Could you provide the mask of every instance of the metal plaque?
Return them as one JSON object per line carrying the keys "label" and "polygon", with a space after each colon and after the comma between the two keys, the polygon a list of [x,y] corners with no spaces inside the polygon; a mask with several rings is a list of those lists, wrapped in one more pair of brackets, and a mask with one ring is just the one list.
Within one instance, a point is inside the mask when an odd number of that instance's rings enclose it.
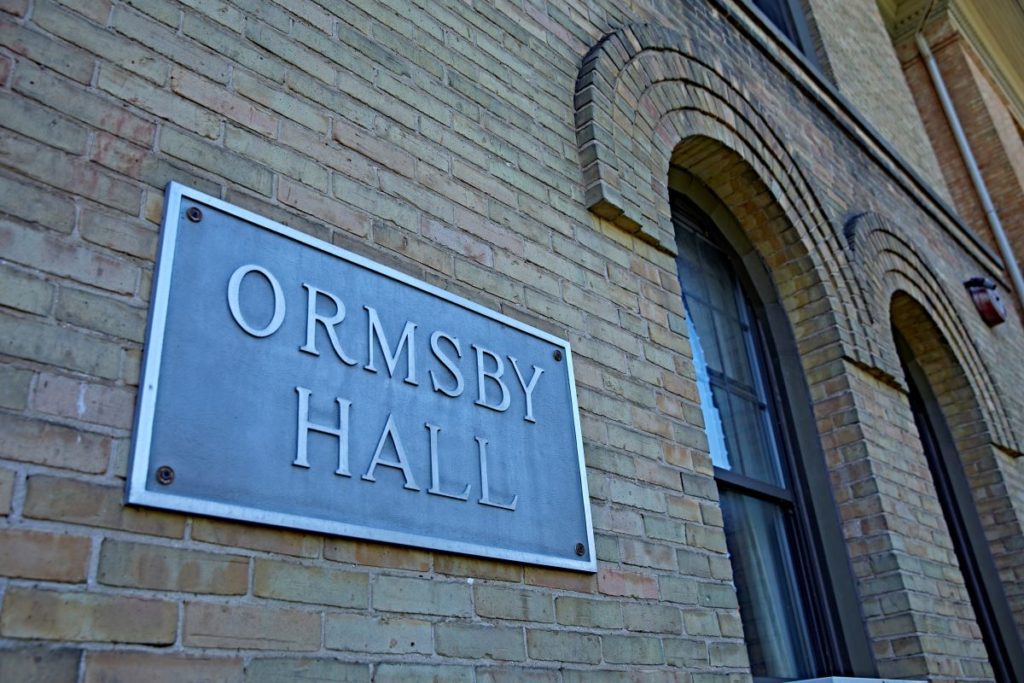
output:
{"label": "metal plaque", "polygon": [[171,182],[168,188],[140,390],[127,495],[129,503],[563,568],[595,572],[594,544],[569,343],[423,282],[192,189]]}

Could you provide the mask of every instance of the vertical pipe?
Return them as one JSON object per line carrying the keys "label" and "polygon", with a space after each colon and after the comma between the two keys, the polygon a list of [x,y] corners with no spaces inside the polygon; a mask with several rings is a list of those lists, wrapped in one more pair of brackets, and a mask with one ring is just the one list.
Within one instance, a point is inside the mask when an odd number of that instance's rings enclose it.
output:
{"label": "vertical pipe", "polygon": [[915,37],[919,51],[926,64],[929,74],[970,175],[972,182],[981,201],[986,216],[994,234],[1005,266],[1010,276],[1019,304],[1024,304],[1024,278],[992,201],[945,85],[943,78],[932,53],[922,33],[918,32]]}

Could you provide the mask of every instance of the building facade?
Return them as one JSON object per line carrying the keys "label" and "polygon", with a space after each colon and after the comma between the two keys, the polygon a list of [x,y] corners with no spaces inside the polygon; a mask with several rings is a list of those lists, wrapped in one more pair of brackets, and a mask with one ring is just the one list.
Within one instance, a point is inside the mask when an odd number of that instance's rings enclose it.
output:
{"label": "building facade", "polygon": [[[1024,681],[1024,330],[1017,260],[1024,255],[1021,33],[1024,11],[1008,0],[986,14],[967,2],[780,0],[481,1],[0,0],[0,681],[33,681],[654,681],[715,683],[843,677],[948,681]],[[560,569],[132,505],[125,502],[162,221],[169,182],[176,182],[570,342],[592,525],[596,572]],[[960,127],[981,169],[974,174],[952,131]],[[945,86],[961,122],[954,125],[937,92]]]}

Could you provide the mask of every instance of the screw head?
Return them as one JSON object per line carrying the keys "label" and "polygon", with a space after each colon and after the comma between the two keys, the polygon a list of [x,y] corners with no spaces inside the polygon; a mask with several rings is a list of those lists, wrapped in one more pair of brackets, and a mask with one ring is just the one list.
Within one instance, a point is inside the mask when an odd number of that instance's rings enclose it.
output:
{"label": "screw head", "polygon": [[186,217],[192,222],[198,222],[202,220],[203,216],[202,211],[198,207],[189,207],[186,211]]}
{"label": "screw head", "polygon": [[577,556],[583,556],[586,551],[585,545],[582,543],[577,543],[575,546],[575,552]]}
{"label": "screw head", "polygon": [[155,475],[157,482],[163,485],[169,485],[175,480],[175,471],[170,466],[161,466],[156,471]]}
{"label": "screw head", "polygon": [[553,356],[554,360],[559,362],[563,359],[563,354],[561,350],[557,349],[553,352]]}

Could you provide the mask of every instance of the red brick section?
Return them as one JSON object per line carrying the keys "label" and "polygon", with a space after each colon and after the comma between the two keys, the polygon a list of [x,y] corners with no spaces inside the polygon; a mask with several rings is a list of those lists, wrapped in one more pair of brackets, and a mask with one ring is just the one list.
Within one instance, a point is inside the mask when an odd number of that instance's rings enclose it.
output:
{"label": "red brick section", "polygon": [[[968,244],[900,169],[883,169],[844,112],[815,98],[816,87],[768,35],[762,48],[742,7],[732,2],[487,3],[367,0],[358,3],[0,0],[0,680],[161,680],[534,681],[549,683],[632,680],[707,683],[748,680],[748,665],[672,252],[667,186],[715,200],[714,220],[747,236],[794,331],[857,580],[856,587],[883,676],[981,681],[989,675],[894,370],[887,310],[894,290],[910,292],[940,329],[963,373],[947,390],[989,538],[1018,616],[1024,612],[1017,510],[1024,504],[1024,478],[1012,457],[1024,436],[1024,334],[1018,317],[990,332],[971,310],[959,283],[968,275],[1000,274],[992,259]],[[123,495],[165,183],[179,181],[564,337],[572,343],[599,569],[595,574],[520,565],[126,506]],[[859,241],[847,218],[871,211],[896,239]],[[987,111],[997,112],[990,92],[980,89]]]}

